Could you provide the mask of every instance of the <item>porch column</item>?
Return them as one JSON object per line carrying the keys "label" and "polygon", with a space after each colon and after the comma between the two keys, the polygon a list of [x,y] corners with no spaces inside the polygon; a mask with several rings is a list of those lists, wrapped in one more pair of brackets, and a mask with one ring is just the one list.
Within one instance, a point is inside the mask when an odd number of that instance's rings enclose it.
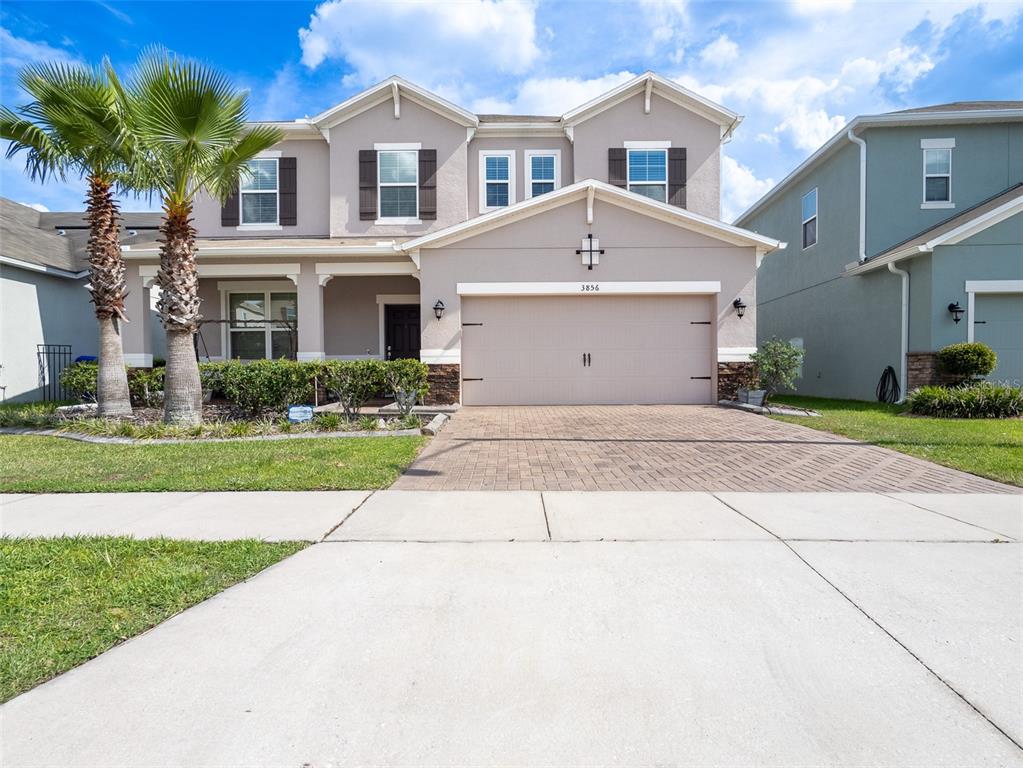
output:
{"label": "porch column", "polygon": [[323,314],[323,286],[330,277],[316,274],[315,265],[310,262],[302,264],[300,272],[295,276],[297,284],[298,348],[296,357],[300,361],[321,360],[325,358],[325,348]]}
{"label": "porch column", "polygon": [[126,277],[128,293],[125,299],[125,309],[130,322],[120,324],[125,364],[132,367],[151,367],[153,363],[151,340],[152,327],[150,305],[150,291],[146,284],[151,278],[139,274],[139,264],[127,264]]}

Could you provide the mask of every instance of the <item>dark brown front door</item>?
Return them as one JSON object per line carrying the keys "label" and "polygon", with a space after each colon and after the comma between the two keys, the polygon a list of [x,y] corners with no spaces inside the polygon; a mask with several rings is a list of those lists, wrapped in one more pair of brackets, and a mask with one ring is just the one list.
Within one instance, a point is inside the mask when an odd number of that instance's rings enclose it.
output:
{"label": "dark brown front door", "polygon": [[385,359],[389,360],[407,358],[420,359],[420,307],[416,305],[385,305],[385,338],[386,344]]}

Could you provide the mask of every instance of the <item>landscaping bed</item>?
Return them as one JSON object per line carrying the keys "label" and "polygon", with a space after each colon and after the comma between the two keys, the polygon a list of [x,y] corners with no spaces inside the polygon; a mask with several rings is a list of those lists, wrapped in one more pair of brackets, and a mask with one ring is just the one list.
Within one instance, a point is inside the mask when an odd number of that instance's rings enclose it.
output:
{"label": "landscaping bed", "polygon": [[259,541],[201,542],[104,537],[29,539],[0,538],[0,580],[6,587],[0,591],[0,701],[5,701],[93,657],[304,548],[303,542],[268,543]]}

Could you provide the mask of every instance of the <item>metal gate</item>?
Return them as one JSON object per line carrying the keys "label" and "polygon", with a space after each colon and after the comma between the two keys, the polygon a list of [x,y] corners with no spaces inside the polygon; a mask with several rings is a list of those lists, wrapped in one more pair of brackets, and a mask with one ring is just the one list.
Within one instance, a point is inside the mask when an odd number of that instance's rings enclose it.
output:
{"label": "metal gate", "polygon": [[65,390],[60,381],[61,372],[71,363],[71,345],[55,344],[38,344],[37,349],[37,358],[40,392],[44,401],[60,401],[69,399]]}

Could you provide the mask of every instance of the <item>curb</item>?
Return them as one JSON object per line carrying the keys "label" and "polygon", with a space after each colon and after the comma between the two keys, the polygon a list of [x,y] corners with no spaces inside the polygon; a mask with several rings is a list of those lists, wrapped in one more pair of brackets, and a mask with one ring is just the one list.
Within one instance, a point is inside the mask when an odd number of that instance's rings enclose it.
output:
{"label": "curb", "polygon": [[272,441],[304,439],[343,438],[373,438],[403,436],[417,436],[424,434],[425,430],[409,429],[386,431],[346,432],[316,432],[292,434],[281,434],[218,438],[133,438],[113,436],[99,436],[73,432],[63,432],[51,429],[11,428],[0,428],[0,434],[63,438],[80,442],[96,444],[146,445],[169,444],[183,444]]}

